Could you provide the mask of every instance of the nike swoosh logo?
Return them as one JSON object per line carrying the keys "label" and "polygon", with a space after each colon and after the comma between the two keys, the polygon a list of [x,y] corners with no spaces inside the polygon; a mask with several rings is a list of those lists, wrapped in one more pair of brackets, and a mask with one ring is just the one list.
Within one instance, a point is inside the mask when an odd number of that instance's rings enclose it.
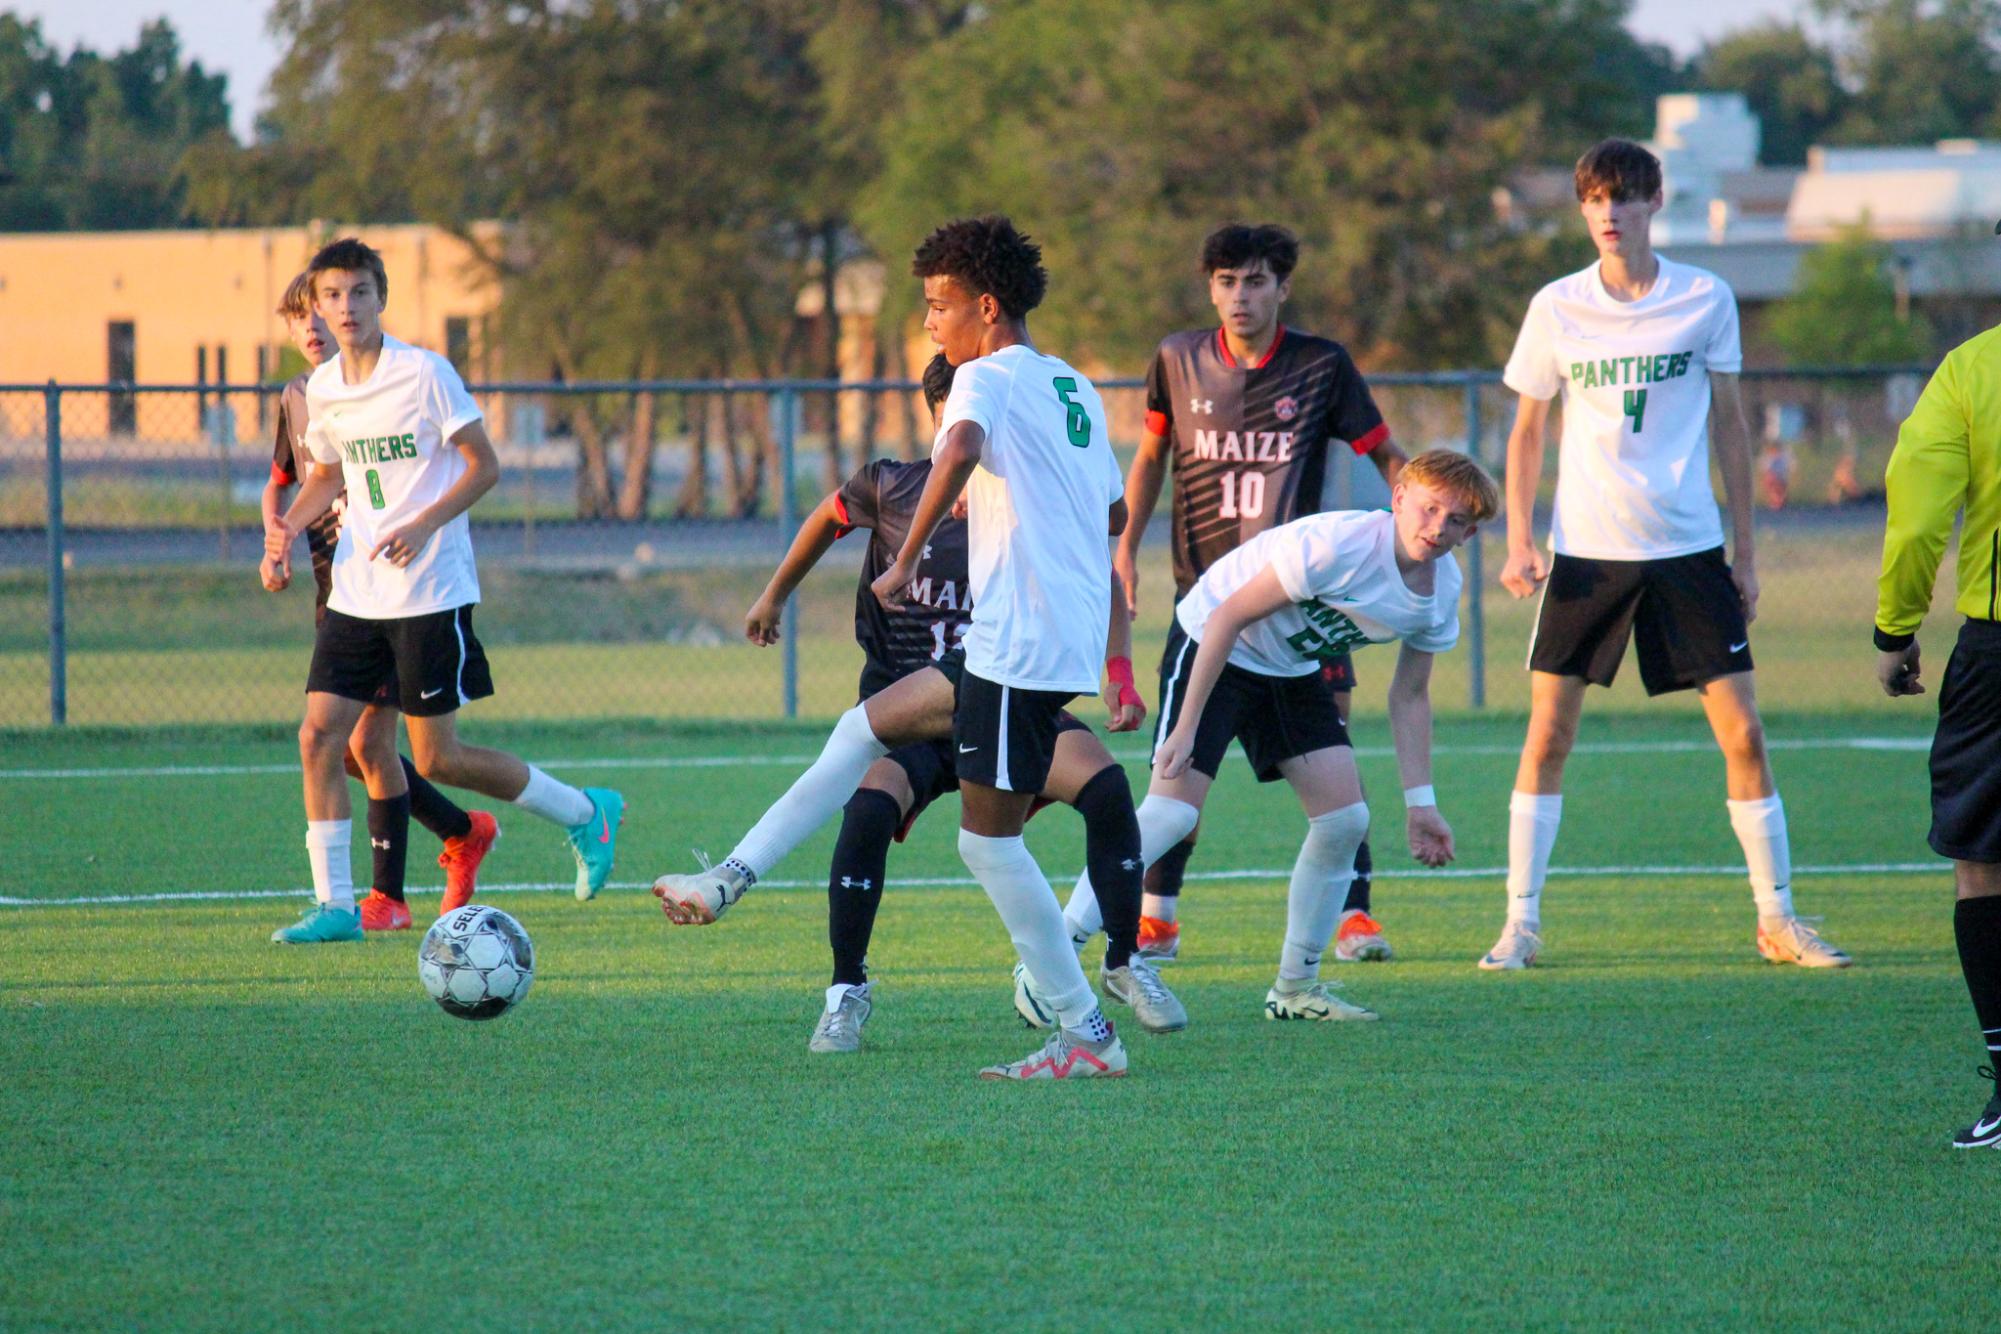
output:
{"label": "nike swoosh logo", "polygon": [[1748,648],[1748,640],[1729,646],[1728,652],[1734,654]]}
{"label": "nike swoosh logo", "polygon": [[598,841],[602,844],[608,844],[610,841],[610,835],[608,823],[608,818],[601,814],[601,829]]}
{"label": "nike swoosh logo", "polygon": [[1304,965],[1309,967],[1317,965],[1320,961],[1319,955],[1303,959]]}
{"label": "nike swoosh logo", "polygon": [[420,699],[429,699],[442,693],[443,688],[441,687],[427,691],[421,692]]}
{"label": "nike swoosh logo", "polygon": [[1997,1117],[1991,1120],[1980,1122],[1973,1127],[1972,1133],[1973,1137],[1983,1137],[1994,1132],[1997,1128],[2001,1128],[2001,1117]]}
{"label": "nike swoosh logo", "polygon": [[966,746],[962,745],[958,747],[958,753],[963,754],[977,751],[978,746]]}

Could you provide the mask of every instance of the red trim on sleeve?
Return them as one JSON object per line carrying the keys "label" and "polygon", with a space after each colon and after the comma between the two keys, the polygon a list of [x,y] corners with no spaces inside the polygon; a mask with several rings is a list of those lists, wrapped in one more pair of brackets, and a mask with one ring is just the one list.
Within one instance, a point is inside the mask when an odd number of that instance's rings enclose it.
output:
{"label": "red trim on sleeve", "polygon": [[294,475],[288,472],[274,461],[271,470],[270,480],[288,486],[297,483]]}
{"label": "red trim on sleeve", "polygon": [[836,539],[842,538],[853,531],[855,526],[852,522],[848,509],[842,496],[837,491],[832,497],[834,509],[838,524]]}
{"label": "red trim on sleeve", "polygon": [[1169,434],[1170,426],[1170,420],[1164,412],[1150,410],[1146,413],[1144,426],[1147,433],[1158,436],[1164,437]]}
{"label": "red trim on sleeve", "polygon": [[[1253,364],[1249,369],[1261,369],[1270,363],[1284,339],[1287,331],[1281,322],[1277,327],[1273,341],[1258,361]],[[1219,326],[1216,335],[1216,340],[1219,353],[1225,365],[1234,369],[1238,364],[1230,351],[1223,329]]]}
{"label": "red trim on sleeve", "polygon": [[1356,455],[1361,456],[1369,454],[1390,437],[1390,430],[1387,423],[1380,423],[1350,445]]}

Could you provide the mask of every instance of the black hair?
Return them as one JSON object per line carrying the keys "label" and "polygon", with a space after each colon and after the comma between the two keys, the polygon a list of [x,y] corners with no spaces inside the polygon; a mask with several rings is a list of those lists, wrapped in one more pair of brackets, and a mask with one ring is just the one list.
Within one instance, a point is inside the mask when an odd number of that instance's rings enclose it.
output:
{"label": "black hair", "polygon": [[1614,203],[1650,199],[1661,192],[1663,180],[1661,164],[1653,154],[1636,142],[1619,138],[1609,138],[1595,145],[1578,159],[1574,174],[1576,196],[1580,202],[1603,190]]}
{"label": "black hair", "polygon": [[922,388],[927,407],[935,416],[940,405],[949,395],[954,379],[955,369],[942,352],[935,355],[922,371]]}
{"label": "black hair", "polygon": [[1002,215],[952,221],[934,231],[916,250],[911,272],[918,277],[950,276],[976,296],[991,294],[1008,317],[1019,320],[1041,303],[1047,289],[1047,273],[1041,262],[1041,248]]}
{"label": "black hair", "polygon": [[1235,269],[1250,266],[1263,260],[1277,281],[1284,282],[1295,269],[1298,259],[1298,241],[1289,230],[1276,224],[1251,225],[1231,223],[1217,229],[1205,239],[1202,251],[1202,266],[1205,274],[1212,274],[1220,269]]}

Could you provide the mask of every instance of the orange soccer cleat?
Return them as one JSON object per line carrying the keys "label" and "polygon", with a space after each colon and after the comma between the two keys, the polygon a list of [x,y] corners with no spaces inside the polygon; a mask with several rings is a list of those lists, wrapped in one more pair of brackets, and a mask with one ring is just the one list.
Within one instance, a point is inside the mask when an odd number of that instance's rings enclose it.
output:
{"label": "orange soccer cleat", "polygon": [[468,813],[471,831],[465,836],[446,840],[437,862],[446,872],[446,884],[440,907],[440,917],[464,906],[473,896],[479,867],[484,857],[498,839],[500,832],[494,817],[485,811],[472,811]]}
{"label": "orange soccer cleat", "polygon": [[1138,956],[1152,963],[1172,962],[1178,957],[1179,933],[1178,922],[1170,922],[1142,915],[1138,937]]}
{"label": "orange soccer cleat", "polygon": [[1334,958],[1340,962],[1388,961],[1392,956],[1391,947],[1383,936],[1381,926],[1365,911],[1351,911],[1340,924],[1335,941]]}
{"label": "orange soccer cleat", "polygon": [[372,888],[358,905],[361,924],[364,932],[377,932],[407,930],[412,924],[411,914],[406,903],[393,899]]}

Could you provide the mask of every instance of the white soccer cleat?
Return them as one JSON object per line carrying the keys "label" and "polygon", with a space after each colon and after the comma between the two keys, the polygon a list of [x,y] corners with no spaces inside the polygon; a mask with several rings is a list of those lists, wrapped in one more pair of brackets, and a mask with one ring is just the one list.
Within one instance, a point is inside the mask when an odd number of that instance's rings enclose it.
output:
{"label": "white soccer cleat", "polygon": [[1478,967],[1484,970],[1525,970],[1537,961],[1542,943],[1535,927],[1519,922],[1511,922],[1507,924],[1495,945],[1478,962]]}
{"label": "white soccer cleat", "polygon": [[671,923],[678,925],[704,925],[713,923],[748,890],[749,884],[740,873],[718,866],[692,874],[671,874],[660,877],[654,884],[652,892],[660,900],[663,912]]}
{"label": "white soccer cleat", "polygon": [[1128,1064],[1126,1050],[1114,1032],[1101,1043],[1092,1043],[1059,1028],[1037,1052],[1021,1060],[982,1069],[978,1077],[990,1080],[1048,1080],[1096,1077],[1125,1077]]}
{"label": "white soccer cleat", "polygon": [[1101,991],[1108,1000],[1129,1006],[1137,1023],[1147,1032],[1160,1033],[1180,1031],[1188,1026],[1188,1015],[1182,1003],[1175,997],[1148,962],[1135,954],[1125,967],[1113,970],[1100,966]]}
{"label": "white soccer cleat", "polygon": [[809,1043],[809,1052],[823,1054],[853,1053],[861,1049],[861,1030],[872,1012],[871,982],[858,985],[847,984],[830,987],[828,993],[829,1008],[824,1008]]}
{"label": "white soccer cleat", "polygon": [[1040,995],[1034,979],[1024,964],[1018,961],[1013,970],[1014,1000],[1015,1009],[1027,1027],[1047,1030],[1058,1025],[1055,1012]]}
{"label": "white soccer cleat", "polygon": [[1380,1016],[1368,1008],[1350,1002],[1335,994],[1339,985],[1319,980],[1308,983],[1289,983],[1282,980],[1268,991],[1264,1006],[1266,1018],[1271,1020],[1344,1021],[1375,1021]]}
{"label": "white soccer cleat", "polygon": [[1768,930],[1761,919],[1756,934],[1756,945],[1760,954],[1768,961],[1781,964],[1789,963],[1811,968],[1844,968],[1854,963],[1850,956],[1823,939],[1811,923],[1820,920],[1788,916],[1776,929]]}

